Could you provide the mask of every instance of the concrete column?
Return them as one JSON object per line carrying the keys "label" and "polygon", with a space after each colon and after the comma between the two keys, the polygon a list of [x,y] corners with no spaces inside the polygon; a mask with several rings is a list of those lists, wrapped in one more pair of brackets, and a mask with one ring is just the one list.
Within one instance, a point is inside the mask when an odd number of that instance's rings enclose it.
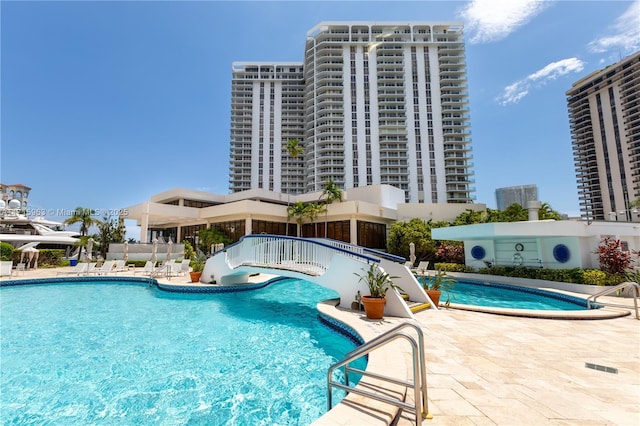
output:
{"label": "concrete column", "polygon": [[147,203],[146,205],[145,212],[142,216],[141,222],[140,241],[142,243],[147,243],[148,224],[149,220],[149,204]]}
{"label": "concrete column", "polygon": [[526,203],[526,207],[528,211],[528,219],[529,221],[533,221],[538,220],[538,213],[541,207],[541,202],[539,201],[529,201]]}
{"label": "concrete column", "polygon": [[251,215],[248,215],[245,219],[245,235],[250,235],[252,232],[252,220]]}
{"label": "concrete column", "polygon": [[357,245],[358,239],[358,234],[357,236],[358,229],[356,216],[351,216],[350,221],[350,243],[354,245]]}

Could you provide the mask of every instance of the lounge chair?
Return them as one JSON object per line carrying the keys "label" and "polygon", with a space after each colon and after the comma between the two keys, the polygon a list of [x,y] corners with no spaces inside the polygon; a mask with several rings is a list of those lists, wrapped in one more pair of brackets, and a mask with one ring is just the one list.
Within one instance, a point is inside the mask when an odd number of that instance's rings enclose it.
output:
{"label": "lounge chair", "polygon": [[101,275],[110,274],[114,272],[115,262],[114,260],[108,260],[103,263],[101,267],[93,269],[90,273],[96,273],[94,274]]}
{"label": "lounge chair", "polygon": [[128,267],[126,265],[125,260],[118,260],[115,262],[114,271],[115,272],[123,272],[128,271]]}
{"label": "lounge chair", "polygon": [[155,271],[156,261],[147,261],[145,264],[144,268],[140,271],[134,271],[134,275],[138,273],[140,273],[144,275],[151,275]]}
{"label": "lounge chair", "polygon": [[428,270],[429,265],[429,261],[420,261],[417,267],[412,270],[415,272],[417,272],[423,274]]}
{"label": "lounge chair", "polygon": [[89,270],[89,264],[85,262],[79,262],[81,263],[77,263],[75,267],[70,271],[61,271],[57,272],[57,275],[79,275],[87,273]]}
{"label": "lounge chair", "polygon": [[180,265],[180,268],[179,273],[182,277],[182,275],[186,275],[190,272],[191,268],[190,267],[190,263],[189,259],[184,259]]}

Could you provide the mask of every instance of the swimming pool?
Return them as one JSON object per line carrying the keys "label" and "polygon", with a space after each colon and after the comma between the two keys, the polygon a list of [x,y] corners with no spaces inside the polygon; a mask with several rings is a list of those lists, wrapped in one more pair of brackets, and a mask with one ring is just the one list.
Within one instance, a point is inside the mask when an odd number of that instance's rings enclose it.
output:
{"label": "swimming pool", "polygon": [[[489,307],[534,310],[559,310],[564,311],[587,310],[586,300],[577,297],[541,290],[504,284],[458,279],[450,292],[450,300],[452,304],[471,305]],[[441,300],[446,300],[446,295]]]}
{"label": "swimming pool", "polygon": [[326,412],[326,373],[329,366],[356,346],[350,340],[321,324],[315,306],[320,301],[336,297],[334,292],[302,280],[284,280],[255,291],[219,294],[179,294],[162,292],[145,284],[120,281],[66,285],[32,285],[1,288],[0,303],[3,369],[0,379],[0,424],[216,424],[235,425],[308,424]]}

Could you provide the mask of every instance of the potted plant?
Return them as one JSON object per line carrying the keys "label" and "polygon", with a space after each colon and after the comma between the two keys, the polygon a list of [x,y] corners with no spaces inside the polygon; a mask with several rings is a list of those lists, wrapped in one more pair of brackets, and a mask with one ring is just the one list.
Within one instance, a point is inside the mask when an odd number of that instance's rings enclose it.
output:
{"label": "potted plant", "polygon": [[361,300],[364,306],[366,317],[370,319],[382,319],[386,300],[386,293],[390,288],[397,289],[401,289],[393,283],[392,279],[398,277],[392,277],[381,269],[375,264],[371,264],[368,270],[362,274],[354,274],[361,279],[358,281],[363,281],[367,284],[370,294],[367,296],[362,296]]}
{"label": "potted plant", "polygon": [[444,271],[438,270],[432,278],[425,275],[422,276],[422,284],[429,297],[436,306],[439,306],[439,302],[442,294],[444,292],[446,296],[445,307],[450,305],[450,293],[456,281]]}
{"label": "potted plant", "polygon": [[191,270],[190,274],[191,282],[200,282],[201,275],[204,268],[206,262],[206,258],[203,253],[199,251],[192,259],[190,262]]}

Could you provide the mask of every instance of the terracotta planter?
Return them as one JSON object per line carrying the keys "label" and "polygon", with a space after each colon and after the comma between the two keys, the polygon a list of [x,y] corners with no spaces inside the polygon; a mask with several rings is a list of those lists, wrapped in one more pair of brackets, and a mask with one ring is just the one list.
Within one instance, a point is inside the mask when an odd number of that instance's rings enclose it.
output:
{"label": "terracotta planter", "polygon": [[190,274],[191,282],[195,283],[196,282],[200,282],[202,271],[193,272],[193,270]]}
{"label": "terracotta planter", "polygon": [[426,290],[426,292],[429,297],[432,301],[436,307],[439,306],[439,302],[441,295],[442,291],[440,290]]}
{"label": "terracotta planter", "polygon": [[370,319],[382,319],[386,302],[386,298],[373,297],[369,296],[363,296],[361,300],[364,306],[366,317]]}

